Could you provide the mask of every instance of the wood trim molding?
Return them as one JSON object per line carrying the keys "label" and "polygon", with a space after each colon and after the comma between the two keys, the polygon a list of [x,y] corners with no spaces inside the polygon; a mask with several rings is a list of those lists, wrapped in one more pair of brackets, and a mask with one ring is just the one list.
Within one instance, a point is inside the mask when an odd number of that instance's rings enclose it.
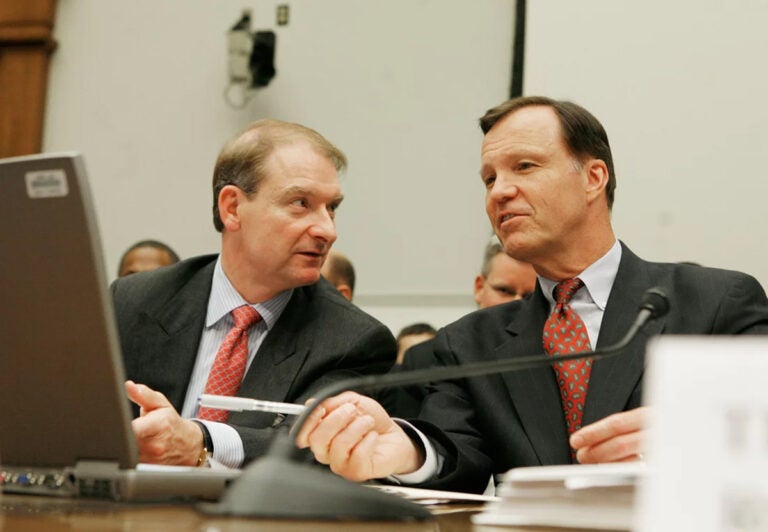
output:
{"label": "wood trim molding", "polygon": [[56,0],[26,0],[22,2],[0,1],[0,157],[6,157],[36,153],[41,151],[49,64],[49,59],[56,46],[53,36]]}

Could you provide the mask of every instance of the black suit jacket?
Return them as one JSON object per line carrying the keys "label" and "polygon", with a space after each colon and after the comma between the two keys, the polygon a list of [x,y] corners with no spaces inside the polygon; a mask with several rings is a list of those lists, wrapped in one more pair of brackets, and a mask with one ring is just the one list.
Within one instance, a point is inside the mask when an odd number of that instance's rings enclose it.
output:
{"label": "black suit jacket", "polygon": [[[399,418],[409,418],[418,416],[424,399],[427,394],[427,388],[423,385],[408,385],[385,388],[376,395],[378,400],[391,416]],[[434,338],[413,345],[405,351],[402,363],[393,366],[389,373],[397,373],[423,369],[436,365],[434,353]]]}
{"label": "black suit jacket", "polygon": [[[446,461],[437,480],[426,483],[429,487],[467,491],[483,491],[490,473],[502,473],[513,467],[570,463],[570,452],[557,383],[550,367],[433,384],[414,424],[431,439]],[[666,317],[649,323],[621,355],[594,362],[582,421],[585,425],[614,413],[632,409],[641,405],[645,345],[650,336],[658,334],[723,334],[768,333],[768,303],[763,289],[753,277],[740,273],[691,265],[651,263],[641,260],[622,244],[623,248],[620,266],[606,306],[597,345],[598,349],[619,341],[636,315],[643,293],[650,287],[661,286],[669,296],[671,308]],[[463,364],[509,357],[520,357],[542,353],[541,331],[550,309],[540,288],[529,298],[474,312],[441,330],[435,339],[434,355],[443,364]]]}
{"label": "black suit jacket", "polygon": [[[396,358],[396,343],[388,328],[347,301],[325,280],[321,279],[318,283],[295,289],[286,308],[261,345],[243,380],[238,395],[276,401],[302,403],[324,385],[344,378],[388,371]],[[216,256],[210,255],[190,259],[169,267],[125,277],[113,282],[112,291],[127,378],[145,384],[165,394],[178,412],[182,409],[204,325]],[[281,425],[284,416],[258,412],[232,412],[228,422],[239,432],[244,444],[246,462],[264,454],[276,427]],[[134,415],[138,415],[138,408],[134,406]]]}

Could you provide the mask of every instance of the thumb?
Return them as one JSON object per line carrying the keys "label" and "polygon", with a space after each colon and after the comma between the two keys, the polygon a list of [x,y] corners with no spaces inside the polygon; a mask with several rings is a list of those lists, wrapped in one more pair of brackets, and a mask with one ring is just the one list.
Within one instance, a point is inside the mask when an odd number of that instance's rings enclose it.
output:
{"label": "thumb", "polygon": [[153,390],[145,385],[135,383],[129,380],[125,382],[125,388],[129,399],[141,407],[141,416],[149,412],[157,409],[172,406],[166,397],[161,393]]}

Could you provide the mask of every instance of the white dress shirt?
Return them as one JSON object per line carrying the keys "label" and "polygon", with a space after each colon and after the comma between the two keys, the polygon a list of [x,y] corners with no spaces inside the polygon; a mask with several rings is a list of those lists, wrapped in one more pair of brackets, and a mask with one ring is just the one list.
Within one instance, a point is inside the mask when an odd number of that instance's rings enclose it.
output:
{"label": "white dress shirt", "polygon": [[[220,256],[215,264],[204,329],[201,337],[196,360],[181,413],[184,418],[194,418],[199,409],[198,398],[204,392],[208,377],[219,348],[229,330],[234,326],[234,320],[230,312],[236,308],[248,304],[232,285],[223,270]],[[292,290],[287,290],[264,302],[251,305],[263,317],[248,329],[248,356],[246,364],[246,373],[265,337],[280,317],[292,295]],[[224,423],[202,420],[197,420],[205,424],[211,436],[214,449],[213,460],[227,467],[240,467],[244,459],[244,448],[241,438],[234,428]]]}
{"label": "white dress shirt", "polygon": [[[577,276],[584,284],[584,288],[576,292],[570,302],[570,306],[581,318],[587,328],[591,346],[593,350],[596,348],[605,307],[617,273],[621,257],[621,246],[617,240],[608,252]],[[550,314],[554,308],[555,304],[553,291],[558,282],[539,276],[538,278],[544,295],[550,305]]]}

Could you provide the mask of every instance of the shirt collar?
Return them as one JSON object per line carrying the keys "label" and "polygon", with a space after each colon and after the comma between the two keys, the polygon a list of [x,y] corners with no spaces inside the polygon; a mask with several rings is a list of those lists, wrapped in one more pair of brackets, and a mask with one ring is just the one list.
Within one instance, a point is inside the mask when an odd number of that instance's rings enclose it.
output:
{"label": "shirt collar", "polygon": [[[588,294],[592,301],[600,310],[604,310],[619,267],[622,251],[620,243],[617,239],[608,252],[576,276],[582,280]],[[538,276],[542,290],[551,307],[554,305],[553,289],[559,282]]]}
{"label": "shirt collar", "polygon": [[259,312],[268,330],[275,324],[290,300],[293,290],[289,289],[281,292],[269,300],[254,304],[249,304],[239,293],[230,282],[223,270],[220,255],[216,262],[213,275],[211,291],[208,304],[206,319],[206,327],[210,327],[226,316],[234,309],[243,305],[250,305]]}

